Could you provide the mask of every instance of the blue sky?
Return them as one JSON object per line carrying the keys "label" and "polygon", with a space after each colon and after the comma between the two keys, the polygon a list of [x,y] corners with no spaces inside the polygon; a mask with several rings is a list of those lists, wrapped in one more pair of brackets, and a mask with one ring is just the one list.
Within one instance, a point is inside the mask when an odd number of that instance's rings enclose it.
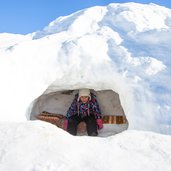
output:
{"label": "blue sky", "polygon": [[[133,1],[125,0],[1,0],[0,3],[0,33],[6,32],[9,33],[25,34],[34,32],[42,29],[55,19],[60,16],[65,16],[82,9],[98,5],[103,5],[101,6],[107,5],[110,3],[118,3],[131,2]],[[135,0],[132,2],[145,3],[150,3],[150,2],[154,3],[171,8],[171,1],[169,0]]]}

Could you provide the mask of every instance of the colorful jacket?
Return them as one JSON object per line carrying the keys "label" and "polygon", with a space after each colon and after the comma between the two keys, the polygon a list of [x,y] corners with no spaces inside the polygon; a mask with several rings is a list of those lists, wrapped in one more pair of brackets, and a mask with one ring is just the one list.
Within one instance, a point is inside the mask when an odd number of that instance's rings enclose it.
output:
{"label": "colorful jacket", "polygon": [[71,116],[75,115],[78,115],[82,117],[84,117],[91,114],[95,114],[94,115],[96,119],[102,118],[101,115],[101,113],[98,102],[97,103],[96,95],[92,93],[91,94],[91,100],[90,100],[85,104],[80,101],[78,101],[78,94],[76,94],[74,99],[68,111],[66,116],[67,116],[68,120]]}

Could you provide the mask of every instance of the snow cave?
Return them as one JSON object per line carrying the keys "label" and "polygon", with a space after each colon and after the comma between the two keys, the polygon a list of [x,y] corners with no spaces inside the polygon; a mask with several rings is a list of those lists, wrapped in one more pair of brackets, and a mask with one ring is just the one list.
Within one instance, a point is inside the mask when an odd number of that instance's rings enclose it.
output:
{"label": "snow cave", "polygon": [[[128,127],[128,122],[125,115],[124,110],[120,102],[119,96],[120,95],[115,92],[111,90],[97,90],[91,89],[92,92],[96,95],[99,105],[103,118],[107,119],[105,123],[104,121],[104,125],[103,129],[99,130],[99,136],[108,136],[116,134],[121,132],[127,129]],[[61,114],[65,116],[73,100],[76,93],[78,93],[78,89],[73,90],[53,91],[53,92],[47,89],[43,94],[33,101],[32,106],[30,113],[29,119],[32,120],[38,120],[37,116],[43,112],[46,112],[52,114]],[[109,118],[106,117],[110,115],[110,116],[113,116]],[[83,133],[84,131],[83,132],[79,134],[85,134],[87,133]]]}

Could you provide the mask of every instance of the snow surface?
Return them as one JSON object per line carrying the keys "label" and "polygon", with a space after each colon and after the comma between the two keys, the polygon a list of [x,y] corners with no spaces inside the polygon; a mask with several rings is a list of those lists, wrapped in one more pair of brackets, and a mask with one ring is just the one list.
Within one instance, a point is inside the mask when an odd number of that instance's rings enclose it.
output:
{"label": "snow surface", "polygon": [[80,171],[93,171],[97,170],[102,171],[106,170],[111,171],[115,170],[120,171],[140,171],[144,170],[149,171],[169,171],[171,167],[171,140],[170,136],[150,132],[134,131],[130,130],[107,138],[91,137],[84,136],[80,137],[73,136],[51,124],[39,121],[26,121],[28,122],[16,123],[11,123],[9,128],[9,123],[2,123],[0,126],[0,140],[1,144],[0,149],[0,171],[7,171],[11,170],[16,171],[73,171],[71,170]]}
{"label": "snow surface", "polygon": [[[53,21],[41,31],[32,33],[27,35],[17,35],[5,33],[0,34],[0,76],[1,80],[0,89],[0,112],[1,110],[0,119],[0,170],[4,171],[15,170],[39,171],[68,170],[125,170],[129,171],[140,170],[160,170],[168,171],[171,167],[171,144],[170,136],[147,132],[133,131],[130,129],[139,130],[154,131],[160,133],[167,134],[171,134],[171,64],[170,60],[171,48],[171,9],[152,4],[146,4],[128,3],[122,4],[116,3],[101,7],[94,7],[79,11],[68,16],[60,17]],[[59,129],[50,124],[39,121],[25,121],[29,118],[34,100],[45,92],[52,92],[71,89],[83,88],[84,87],[91,88],[97,90],[102,90],[111,89],[119,94],[121,104],[129,122],[129,130],[117,135],[106,138],[82,137],[74,137]]]}

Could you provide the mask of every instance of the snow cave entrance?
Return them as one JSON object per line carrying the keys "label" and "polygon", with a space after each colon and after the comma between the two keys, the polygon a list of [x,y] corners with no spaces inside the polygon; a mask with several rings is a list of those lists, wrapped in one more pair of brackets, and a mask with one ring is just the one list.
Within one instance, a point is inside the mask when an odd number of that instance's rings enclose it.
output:
{"label": "snow cave entrance", "polygon": [[[91,89],[92,92],[96,95],[102,115],[104,119],[104,128],[101,130],[99,130],[99,134],[102,136],[107,136],[116,134],[125,130],[128,128],[128,122],[126,118],[125,114],[120,102],[119,95],[115,92],[111,90],[104,90],[96,91]],[[78,90],[64,90],[62,91],[58,91],[47,93],[47,91],[36,99],[34,100],[31,111],[29,116],[30,120],[37,120],[37,116],[43,112],[46,112],[54,114],[61,114],[66,115],[67,112],[73,100],[76,93],[78,93]]]}

